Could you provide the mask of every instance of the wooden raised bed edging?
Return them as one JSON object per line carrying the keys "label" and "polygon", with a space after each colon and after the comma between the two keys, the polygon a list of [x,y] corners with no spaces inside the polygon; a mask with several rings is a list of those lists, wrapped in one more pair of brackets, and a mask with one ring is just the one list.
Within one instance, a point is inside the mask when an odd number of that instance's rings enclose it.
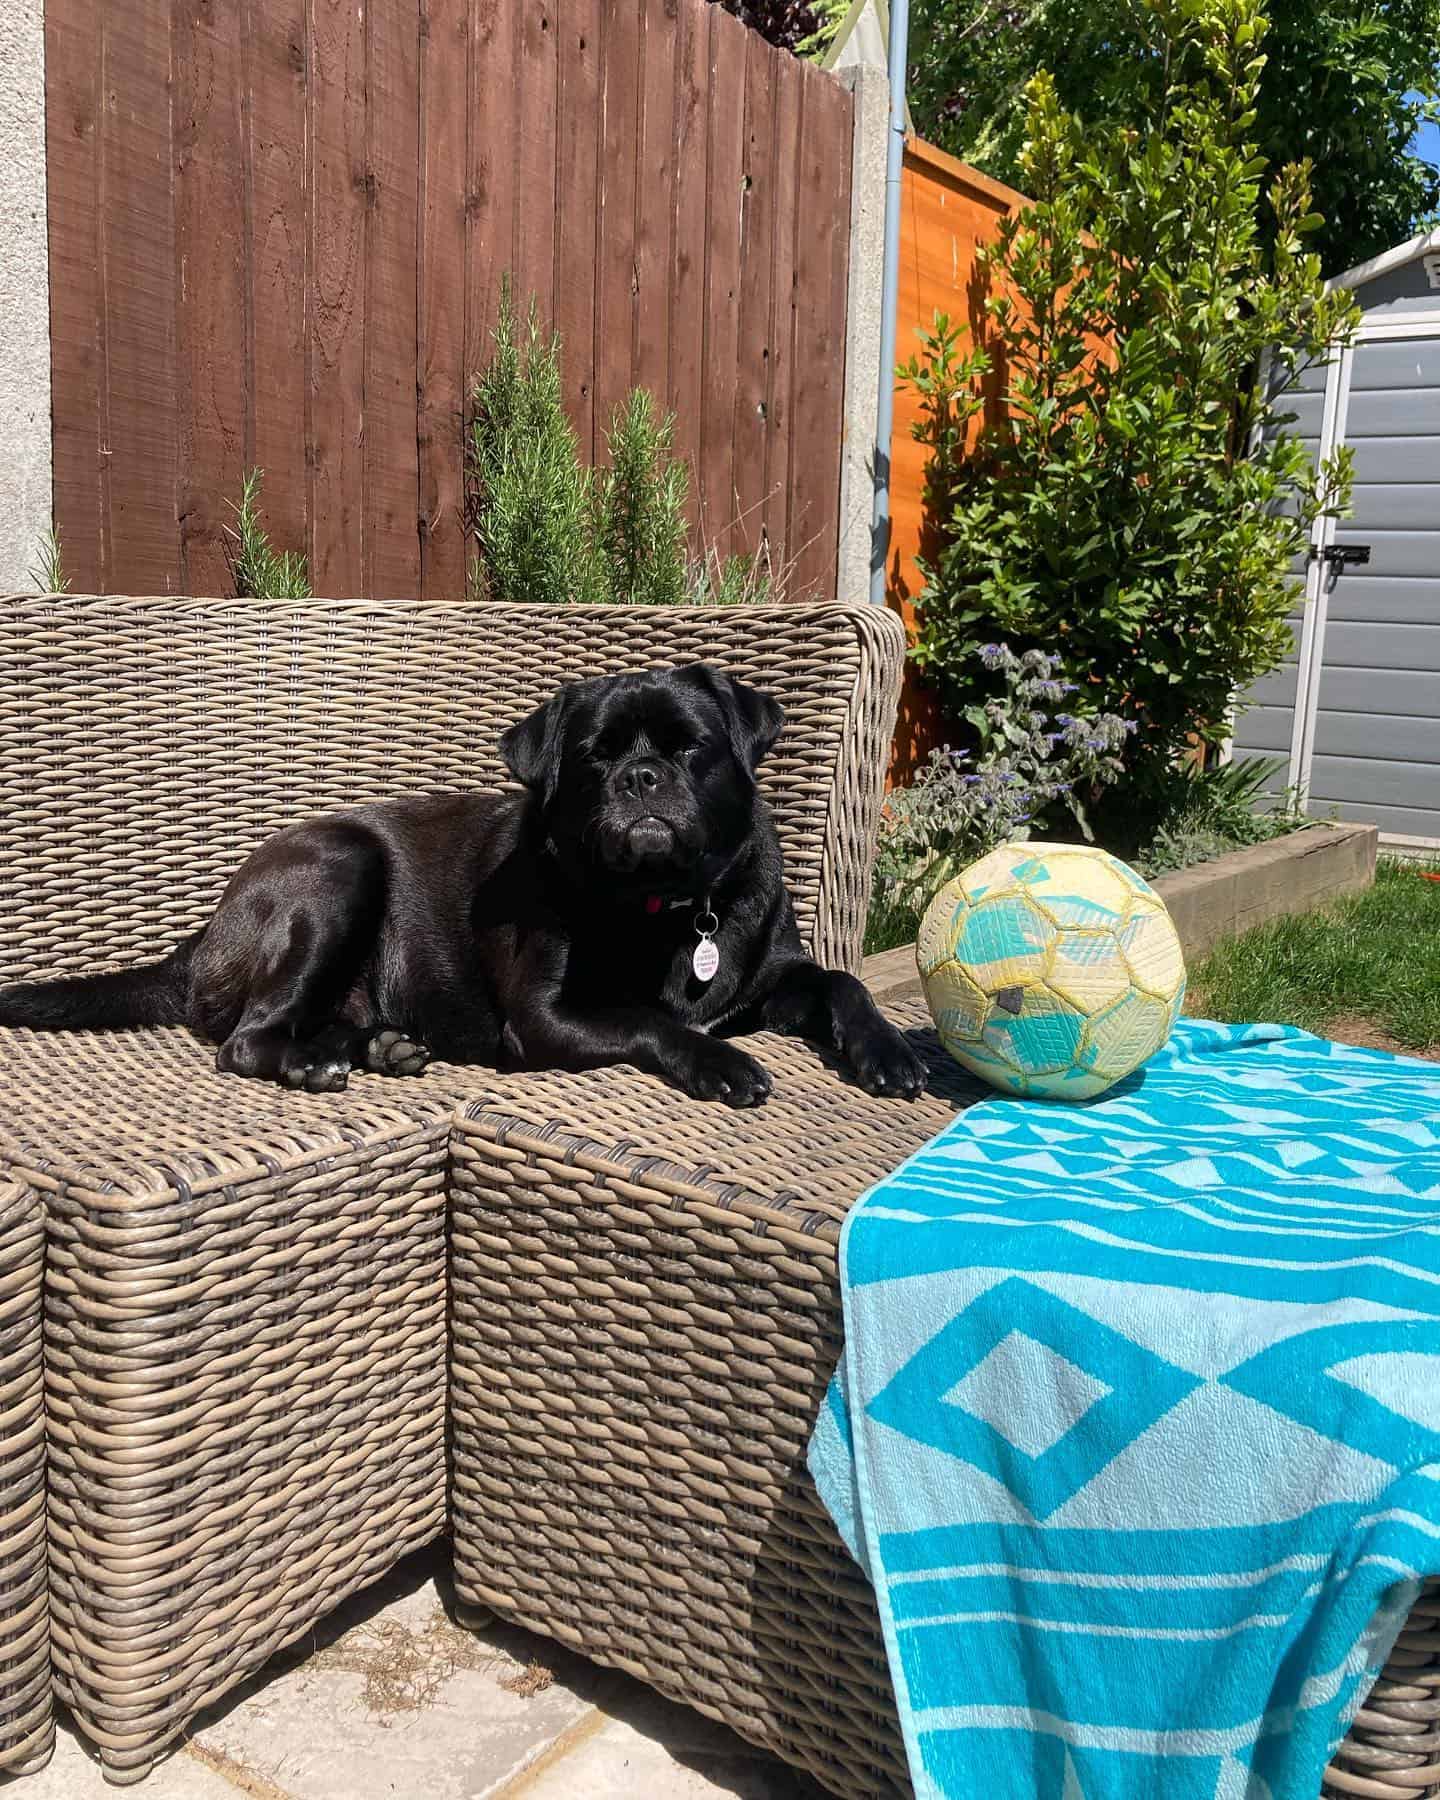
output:
{"label": "wooden raised bed edging", "polygon": [[[1237,935],[1272,918],[1311,910],[1344,894],[1367,888],[1374,880],[1379,831],[1373,825],[1317,824],[1157,879],[1152,884],[1166,902],[1179,934],[1187,961],[1193,963],[1223,938]],[[920,995],[913,943],[865,959],[861,975],[877,1000],[895,1001]]]}

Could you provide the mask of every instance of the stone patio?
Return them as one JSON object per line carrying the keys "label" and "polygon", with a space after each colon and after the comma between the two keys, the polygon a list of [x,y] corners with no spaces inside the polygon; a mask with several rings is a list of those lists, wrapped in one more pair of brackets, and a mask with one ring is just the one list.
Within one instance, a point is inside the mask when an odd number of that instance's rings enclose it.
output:
{"label": "stone patio", "polygon": [[[258,1677],[194,1722],[189,1736],[134,1793],[145,1800],[410,1800],[719,1800],[824,1800],[823,1790],[727,1731],[623,1676],[596,1667],[544,1640],[484,1617],[457,1623],[441,1550],[414,1557],[332,1616],[307,1642],[279,1655]],[[17,1800],[113,1800],[116,1794],[63,1717],[55,1759],[41,1775],[0,1784]]]}

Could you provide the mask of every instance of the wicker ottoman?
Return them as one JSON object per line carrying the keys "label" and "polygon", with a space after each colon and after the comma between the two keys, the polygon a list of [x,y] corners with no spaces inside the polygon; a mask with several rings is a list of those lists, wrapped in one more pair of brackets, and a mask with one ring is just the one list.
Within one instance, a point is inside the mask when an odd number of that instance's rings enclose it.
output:
{"label": "wicker ottoman", "polygon": [[[931,1095],[912,1106],[869,1099],[803,1045],[770,1036],[747,1041],[776,1074],[775,1095],[753,1114],[696,1104],[639,1075],[520,1077],[457,1120],[452,1147],[452,1516],[458,1593],[556,1638],[721,1720],[844,1795],[909,1793],[873,1595],[817,1500],[804,1463],[808,1438],[842,1341],[836,1266],[840,1222],[860,1189],[944,1125],[976,1090],[924,1033],[934,1072]],[[922,1009],[895,1015],[919,1032]]]}
{"label": "wicker ottoman", "polygon": [[[921,1006],[890,1008],[931,1060],[931,1092],[913,1108],[868,1099],[803,1046],[770,1037],[750,1041],[778,1082],[765,1108],[740,1115],[696,1104],[632,1073],[516,1078],[466,1109],[454,1127],[451,1179],[452,1522],[457,1593],[624,1670],[728,1725],[851,1800],[911,1794],[872,1590],[836,1536],[804,1467],[808,1439],[842,1340],[836,1260],[842,1218],[863,1191],[979,1094],[936,1045]],[[1381,1800],[1436,1800],[1440,1783],[1440,1592],[1419,1604],[1383,1676],[1326,1776],[1325,1795]]]}
{"label": "wicker ottoman", "polygon": [[43,1219],[39,1198],[32,1189],[0,1179],[0,1441],[6,1449],[0,1464],[0,1772],[29,1772],[43,1765],[54,1749],[45,1535],[45,1482],[42,1344]]}
{"label": "wicker ottoman", "polygon": [[53,1037],[0,1031],[0,1082],[10,1107],[5,1160],[44,1201],[48,1230],[46,1374],[54,1682],[115,1781],[138,1780],[194,1713],[407,1552],[437,1535],[444,1523],[445,1287],[444,1185],[450,1098],[441,1086],[360,1078],[345,1095],[305,1097],[213,1074],[211,1052],[180,1031]]}

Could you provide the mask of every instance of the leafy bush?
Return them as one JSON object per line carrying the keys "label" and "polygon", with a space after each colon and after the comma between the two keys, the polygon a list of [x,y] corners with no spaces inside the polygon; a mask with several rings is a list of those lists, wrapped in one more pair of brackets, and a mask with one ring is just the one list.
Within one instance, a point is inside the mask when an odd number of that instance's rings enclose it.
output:
{"label": "leafy bush", "polygon": [[[973,700],[973,657],[989,638],[1051,649],[1094,706],[1125,716],[1136,728],[1126,759],[1134,804],[1152,797],[1185,748],[1222,739],[1235,695],[1276,666],[1290,643],[1285,619],[1295,600],[1287,570],[1320,510],[1339,510],[1349,490],[1348,451],[1312,473],[1303,444],[1277,426],[1298,367],[1354,328],[1350,297],[1324,293],[1317,258],[1302,252],[1302,235],[1314,228],[1305,166],[1282,169],[1267,191],[1275,222],[1273,250],[1260,242],[1261,165],[1249,140],[1267,22],[1258,0],[1142,0],[1164,46],[1169,77],[1157,115],[1145,131],[1111,125],[1087,135],[1043,72],[1030,82],[1023,176],[1035,202],[1005,221],[981,262],[996,290],[985,303],[996,353],[961,346],[961,331],[942,317],[904,373],[921,396],[916,435],[931,446],[926,502],[933,537],[915,656],[953,707]],[[1273,347],[1273,379],[1260,384],[1256,370]],[[986,406],[998,380],[1005,406]]]}
{"label": "leafy bush", "polygon": [[848,9],[848,0],[716,0],[728,11],[777,46],[805,56],[821,54],[830,41]]}
{"label": "leafy bush", "polygon": [[999,844],[1026,839],[1044,814],[1069,816],[1087,839],[1091,838],[1086,802],[1121,773],[1120,751],[1129,733],[1128,723],[1114,714],[1080,718],[1058,708],[1076,686],[1057,679],[1058,659],[1033,649],[1018,657],[1006,645],[988,645],[977,659],[1003,683],[1004,695],[968,710],[980,747],[975,751],[936,749],[909,787],[897,789],[886,798],[875,862],[874,897],[867,932],[867,952],[911,940],[934,892],[963,868]]}
{"label": "leafy bush", "polygon": [[310,598],[312,593],[306,559],[300,552],[276,552],[259,518],[259,502],[264,472],[257,466],[244,474],[240,504],[231,503],[236,519],[235,527],[226,527],[227,554],[236,595],[241,598]]}
{"label": "leafy bush", "polygon": [[[1440,0],[1271,0],[1265,67],[1260,81],[1253,135],[1262,152],[1278,165],[1304,146],[1315,162],[1315,198],[1326,221],[1313,240],[1327,271],[1352,266],[1407,238],[1440,201],[1440,172],[1419,128],[1436,114],[1440,87]],[[1018,165],[1025,124],[1020,97],[1025,81],[1040,67],[1054,70],[1062,102],[1090,119],[1142,124],[1154,113],[1171,60],[1154,15],[1131,0],[1083,0],[1083,4],[987,5],[986,0],[912,0],[910,104],[921,135],[1006,183],[1024,183]]]}
{"label": "leafy bush", "polygon": [[534,300],[520,334],[508,284],[504,285],[491,362],[472,385],[466,453],[468,527],[477,548],[470,567],[470,590],[479,599],[560,604],[736,604],[780,598],[779,583],[764,545],[751,557],[691,551],[685,509],[689,488],[688,468],[673,456],[673,416],[660,414],[649,391],[636,388],[615,411],[606,434],[608,466],[591,471],[580,462],[578,440],[564,408],[561,339],[542,332]]}
{"label": "leafy bush", "polygon": [[1278,765],[1269,759],[1255,758],[1203,768],[1191,764],[1172,773],[1162,804],[1161,822],[1150,839],[1130,856],[1141,873],[1151,877],[1185,869],[1237,849],[1259,844],[1311,823],[1293,793],[1286,793],[1275,807],[1265,807],[1263,791]]}

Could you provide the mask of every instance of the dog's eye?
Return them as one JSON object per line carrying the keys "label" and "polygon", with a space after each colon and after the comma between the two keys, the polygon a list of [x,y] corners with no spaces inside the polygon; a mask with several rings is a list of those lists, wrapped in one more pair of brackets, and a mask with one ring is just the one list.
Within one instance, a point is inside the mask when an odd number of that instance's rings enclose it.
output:
{"label": "dog's eye", "polygon": [[633,733],[603,732],[587,746],[587,755],[598,763],[611,764],[620,760],[628,751],[633,740]]}

